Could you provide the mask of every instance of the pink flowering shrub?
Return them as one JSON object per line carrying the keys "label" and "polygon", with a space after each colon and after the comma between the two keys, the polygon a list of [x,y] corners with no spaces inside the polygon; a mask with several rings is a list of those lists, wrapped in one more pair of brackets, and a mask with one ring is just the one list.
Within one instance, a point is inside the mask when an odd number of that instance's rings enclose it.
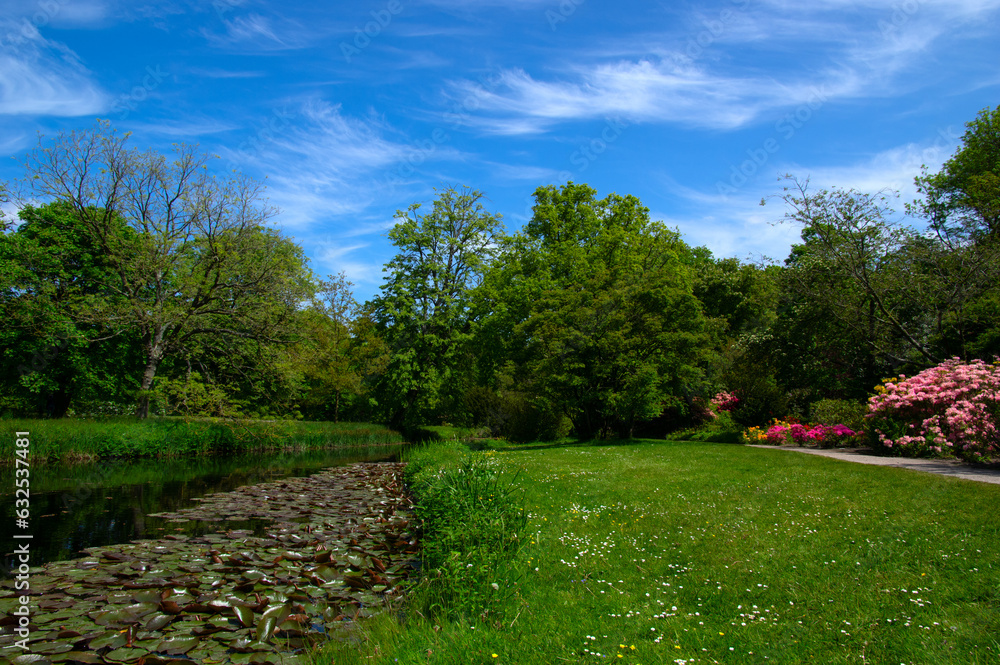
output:
{"label": "pink flowering shrub", "polygon": [[809,425],[778,420],[774,420],[762,436],[756,435],[757,439],[773,445],[793,444],[807,446],[833,447],[854,445],[857,433],[842,424],[832,425]]}
{"label": "pink flowering shrub", "polygon": [[1000,361],[990,364],[977,360],[966,363],[956,357],[909,378],[888,379],[876,388],[876,394],[870,398],[866,427],[871,445],[891,454],[917,456],[953,454],[971,461],[986,461],[1000,452],[1000,435],[997,430],[1000,411]]}
{"label": "pink flowering shrub", "polygon": [[734,393],[726,392],[720,392],[711,399],[711,403],[719,411],[732,411],[737,408],[740,401],[738,397]]}

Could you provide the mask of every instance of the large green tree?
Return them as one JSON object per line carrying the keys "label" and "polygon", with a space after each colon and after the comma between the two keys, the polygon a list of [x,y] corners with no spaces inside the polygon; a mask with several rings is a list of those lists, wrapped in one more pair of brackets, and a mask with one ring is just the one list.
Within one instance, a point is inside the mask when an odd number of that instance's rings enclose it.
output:
{"label": "large green tree", "polygon": [[[140,348],[118,328],[93,322],[80,313],[100,306],[115,295],[104,286],[113,276],[113,269],[72,207],[63,201],[37,207],[27,206],[18,212],[21,223],[13,232],[0,235],[0,315],[5,320],[0,335],[2,373],[6,407],[18,412],[63,417],[73,400],[121,401],[134,387],[127,378],[141,363]],[[121,219],[115,221],[123,238],[134,236]]]}
{"label": "large green tree", "polygon": [[[209,158],[186,146],[177,146],[172,160],[154,151],[141,151],[129,146],[129,134],[119,134],[106,123],[98,123],[93,129],[61,133],[48,143],[43,137],[25,162],[28,181],[36,198],[64,201],[75,211],[113,276],[100,284],[109,296],[78,312],[79,322],[122,329],[142,341],[143,356],[136,412],[141,417],[148,416],[151,390],[162,361],[183,354],[206,338],[251,340],[261,343],[284,343],[295,336],[290,324],[299,303],[309,297],[312,287],[302,249],[265,224],[275,211],[264,203],[262,184],[241,176],[213,177],[208,170]],[[122,233],[119,220],[125,221],[131,233]]]}
{"label": "large green tree", "polygon": [[389,231],[389,239],[398,251],[384,269],[388,274],[380,293],[367,308],[380,326],[389,349],[388,367],[378,383],[376,396],[384,416],[395,426],[422,424],[455,406],[465,374],[471,365],[468,346],[473,316],[471,292],[480,282],[503,236],[501,217],[485,210],[483,193],[466,187],[450,188],[439,192],[429,212],[424,213],[419,202],[397,213],[397,224]]}
{"label": "large green tree", "polygon": [[578,436],[631,435],[638,423],[657,417],[666,404],[680,399],[689,383],[699,374],[698,363],[705,344],[705,323],[700,304],[693,294],[694,271],[684,262],[688,250],[675,231],[649,219],[648,211],[636,197],[612,194],[600,200],[588,185],[569,183],[560,188],[543,187],[536,190],[532,217],[522,233],[510,239],[485,288],[486,299],[497,304],[481,331],[483,345],[503,350],[492,358],[496,371],[515,373],[515,382],[527,389],[541,411],[569,416]]}

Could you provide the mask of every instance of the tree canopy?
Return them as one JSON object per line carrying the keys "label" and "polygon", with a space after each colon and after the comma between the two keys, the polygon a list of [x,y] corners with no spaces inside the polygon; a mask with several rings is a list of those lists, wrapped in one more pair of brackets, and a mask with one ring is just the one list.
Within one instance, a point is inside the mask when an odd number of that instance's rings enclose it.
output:
{"label": "tree canopy", "polygon": [[[950,357],[991,360],[1000,353],[1000,113],[999,107],[979,113],[940,172],[915,175],[920,199],[897,210],[895,193],[811,187],[808,178],[789,177],[780,195],[783,222],[798,225],[801,238],[783,263],[749,263],[686,245],[678,231],[654,220],[638,198],[572,182],[536,188],[531,215],[521,230],[508,233],[481,190],[444,186],[431,201],[399,210],[388,237],[395,250],[377,296],[361,304],[345,274],[320,279],[310,271],[302,248],[270,226],[276,212],[265,202],[263,184],[236,174],[213,176],[211,159],[184,145],[168,155],[138,149],[106,123],[41,140],[24,164],[31,205],[20,205],[18,220],[0,219],[0,371],[0,412],[22,414],[113,413],[378,419],[400,428],[447,423],[480,427],[512,439],[657,435],[710,416],[707,403],[720,390],[736,397],[731,418],[747,426],[790,414],[804,415],[821,399],[865,400],[882,376],[917,372]],[[9,203],[12,191],[0,185],[0,204]]]}

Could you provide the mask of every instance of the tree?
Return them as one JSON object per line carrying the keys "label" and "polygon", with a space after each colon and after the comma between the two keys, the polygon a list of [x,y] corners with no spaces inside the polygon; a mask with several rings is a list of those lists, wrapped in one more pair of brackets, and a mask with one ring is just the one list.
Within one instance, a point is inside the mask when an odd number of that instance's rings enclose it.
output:
{"label": "tree", "polygon": [[694,294],[702,305],[705,314],[708,319],[721,322],[722,332],[731,336],[766,329],[774,322],[779,290],[774,268],[742,263],[736,258],[714,259],[707,248],[694,248],[692,256],[695,273]]}
{"label": "tree", "polygon": [[617,434],[630,437],[637,424],[657,416],[668,402],[679,399],[686,384],[699,373],[696,367],[704,341],[704,320],[693,290],[693,273],[681,258],[688,251],[676,232],[649,220],[648,211],[634,196],[611,195],[599,201],[591,187],[569,183],[561,188],[543,187],[536,190],[533,216],[523,232],[512,238],[490,276],[487,292],[490,301],[502,303],[483,326],[482,337],[505,349],[503,361],[515,365],[516,382],[526,389],[541,411],[569,416],[579,437]]}
{"label": "tree", "polygon": [[345,411],[360,415],[368,410],[366,401],[373,380],[385,369],[387,350],[383,342],[375,333],[371,318],[361,310],[352,293],[353,284],[342,273],[319,282],[317,292],[309,307],[298,313],[299,325],[304,334],[300,340],[286,351],[287,361],[301,377],[301,402],[303,414],[311,418],[339,421]]}
{"label": "tree", "polygon": [[942,350],[941,357],[953,356],[989,358],[1000,352],[1000,330],[996,316],[1000,297],[1000,233],[1000,105],[995,109],[984,108],[974,120],[969,122],[960,146],[938,173],[930,174],[926,170],[914,180],[924,199],[907,208],[910,212],[925,217],[933,233],[934,243],[923,243],[922,249],[927,256],[922,262],[937,272],[947,274],[949,282],[967,285],[958,292],[959,300],[951,310],[943,315],[935,340]]}
{"label": "tree", "polygon": [[395,426],[422,424],[458,399],[459,375],[472,364],[463,360],[471,329],[471,289],[478,285],[503,236],[501,216],[486,211],[482,203],[485,194],[467,187],[458,189],[450,187],[439,192],[429,213],[421,214],[419,202],[397,213],[397,223],[389,233],[389,239],[399,251],[384,269],[388,274],[381,294],[369,305],[373,318],[380,326],[389,349],[388,366],[378,385],[378,400],[389,422]]}
{"label": "tree", "polygon": [[[78,313],[114,296],[103,286],[113,275],[111,268],[74,210],[64,202],[57,202],[38,207],[27,206],[18,213],[22,222],[14,232],[0,235],[0,312],[5,322],[0,338],[3,342],[0,364],[4,366],[4,388],[10,392],[8,407],[24,413],[30,412],[56,417],[64,416],[74,398],[119,401],[128,391],[128,373],[140,359],[138,346],[114,329],[82,320]],[[122,220],[114,220],[124,238],[129,232]],[[33,394],[38,400],[33,404],[15,396]]]}
{"label": "tree", "polygon": [[[154,151],[142,152],[128,146],[129,134],[119,135],[107,122],[88,130],[61,133],[46,146],[42,138],[25,162],[27,177],[36,197],[65,201],[79,217],[114,276],[101,284],[112,296],[79,311],[80,321],[122,329],[142,340],[143,358],[136,412],[141,418],[148,415],[151,388],[161,363],[206,337],[284,343],[295,334],[288,326],[299,303],[310,295],[311,285],[301,248],[264,225],[276,212],[263,203],[263,185],[243,176],[217,178],[208,174],[208,158],[185,146],[177,146],[173,161]],[[125,220],[131,233],[122,233],[119,220]]]}
{"label": "tree", "polygon": [[1000,105],[995,109],[982,109],[974,120],[969,122],[960,147],[937,174],[929,174],[925,168],[923,174],[915,178],[917,188],[925,197],[913,209],[925,215],[938,235],[948,243],[964,240],[997,239],[1000,235]]}
{"label": "tree", "polygon": [[801,224],[804,243],[795,247],[787,262],[790,284],[848,330],[853,338],[867,347],[865,381],[870,388],[877,381],[880,365],[925,367],[939,363],[945,349],[959,349],[964,357],[975,332],[968,322],[968,306],[996,286],[999,264],[987,249],[991,243],[967,244],[948,244],[937,231],[923,235],[895,220],[886,193],[869,194],[837,189],[808,193],[808,183],[793,179],[782,199],[791,207],[785,218]]}
{"label": "tree", "polygon": [[907,248],[914,244],[915,232],[891,220],[893,213],[886,193],[867,194],[849,190],[821,190],[815,193],[808,192],[808,182],[788,176],[792,183],[782,197],[790,209],[784,218],[802,225],[803,245],[796,246],[786,263],[798,288],[867,343],[872,368],[875,356],[883,355],[901,364],[912,359],[905,352],[912,352],[926,364],[936,364],[937,358],[925,334],[927,306],[939,301],[928,292],[940,288],[928,275],[912,270]]}
{"label": "tree", "polygon": [[0,182],[0,233],[6,232],[10,227],[10,223],[7,221],[6,214],[3,208],[4,205],[10,202],[10,196],[6,183]]}

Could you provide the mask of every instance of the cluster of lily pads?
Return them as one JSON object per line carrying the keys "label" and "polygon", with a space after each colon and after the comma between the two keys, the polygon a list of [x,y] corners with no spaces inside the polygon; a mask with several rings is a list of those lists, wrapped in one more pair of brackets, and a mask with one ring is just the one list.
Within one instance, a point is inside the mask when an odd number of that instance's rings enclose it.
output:
{"label": "cluster of lily pads", "polygon": [[[194,536],[181,534],[88,550],[85,558],[48,564],[30,573],[31,621],[27,652],[15,645],[19,591],[10,580],[0,585],[0,660],[20,665],[122,663],[153,665],[203,663],[296,663],[307,650],[324,639],[348,637],[353,622],[392,607],[409,572],[417,567],[417,541],[410,524],[411,503],[402,486],[402,464],[353,464],[303,478],[290,478],[203,497],[199,506],[157,516],[179,524],[193,520],[220,522],[220,532]],[[247,530],[225,530],[224,520],[260,519],[270,522],[261,535]]]}

